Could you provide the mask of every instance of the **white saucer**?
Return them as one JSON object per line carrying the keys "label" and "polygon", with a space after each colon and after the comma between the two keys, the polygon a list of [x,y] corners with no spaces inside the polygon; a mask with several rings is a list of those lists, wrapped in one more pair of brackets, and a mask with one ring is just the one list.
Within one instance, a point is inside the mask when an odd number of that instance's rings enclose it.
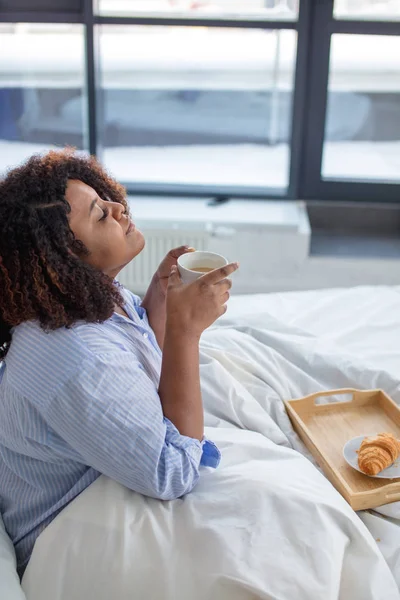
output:
{"label": "white saucer", "polygon": [[370,437],[378,434],[371,434],[368,436],[364,435],[353,438],[346,443],[343,449],[343,455],[345,460],[351,467],[367,476],[374,478],[391,479],[400,478],[400,457],[395,461],[393,465],[385,469],[376,475],[372,476],[367,475],[361,471],[358,465],[358,455],[356,451],[358,450],[362,442],[365,437]]}

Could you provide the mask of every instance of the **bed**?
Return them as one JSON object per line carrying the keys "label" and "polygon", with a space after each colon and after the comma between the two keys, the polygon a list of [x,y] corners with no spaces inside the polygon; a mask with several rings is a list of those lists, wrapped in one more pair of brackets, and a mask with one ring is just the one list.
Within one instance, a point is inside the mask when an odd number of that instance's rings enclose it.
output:
{"label": "bed", "polygon": [[[290,425],[282,401],[324,389],[355,387],[364,389],[383,388],[395,401],[400,402],[400,287],[361,287],[357,288],[232,297],[228,314],[202,336],[201,348],[201,371],[207,435],[221,447],[223,458],[217,471],[205,469],[193,494],[167,504],[143,497],[102,476],[73,501],[39,537],[20,588],[12,581],[16,595],[7,594],[7,600],[21,600],[22,589],[29,600],[140,599],[189,600],[290,600],[370,600],[400,598],[400,503],[355,514],[317,468]],[[15,579],[8,546],[8,565],[3,575]]]}

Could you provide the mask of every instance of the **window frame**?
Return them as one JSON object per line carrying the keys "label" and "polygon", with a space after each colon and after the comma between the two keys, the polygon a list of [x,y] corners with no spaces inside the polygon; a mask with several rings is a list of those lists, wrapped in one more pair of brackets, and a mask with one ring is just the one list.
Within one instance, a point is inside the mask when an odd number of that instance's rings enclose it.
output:
{"label": "window frame", "polygon": [[312,41],[310,55],[310,74],[307,103],[309,108],[306,114],[306,129],[303,150],[305,158],[303,165],[304,170],[299,190],[299,197],[305,200],[316,200],[354,202],[400,202],[400,184],[396,183],[357,181],[352,181],[336,179],[323,179],[321,173],[327,106],[331,43],[332,35],[337,33],[367,35],[395,35],[400,36],[400,22],[353,20],[341,20],[333,18],[334,0],[319,0],[313,2],[312,11]]}
{"label": "window frame", "polygon": [[84,25],[85,44],[86,108],[88,127],[88,138],[87,145],[90,153],[101,157],[102,150],[98,133],[98,112],[102,109],[99,100],[98,76],[97,25],[132,25],[192,27],[203,26],[218,28],[254,28],[267,30],[280,29],[297,31],[297,52],[294,77],[289,168],[289,181],[286,189],[226,185],[222,186],[165,184],[122,182],[130,194],[193,196],[197,197],[269,199],[372,202],[400,202],[400,184],[395,183],[330,180],[322,180],[321,170],[327,102],[331,35],[338,33],[381,35],[400,35],[400,22],[335,19],[333,15],[334,0],[300,0],[298,20],[279,20],[207,17],[198,18],[146,16],[120,17],[94,14],[94,0],[83,0],[81,11],[34,10],[26,11],[0,9],[0,22],[53,23],[79,23]]}
{"label": "window frame", "polygon": [[[289,178],[287,187],[283,189],[272,187],[218,185],[153,183],[121,181],[130,194],[191,197],[213,197],[221,199],[230,198],[275,199],[294,199],[296,192],[295,186],[291,184],[294,158],[291,146],[289,161]],[[91,14],[91,23],[94,29],[94,35],[96,39],[96,25],[134,25],[187,27],[206,26],[211,28],[252,29],[274,30],[279,29],[298,31],[300,20],[301,5],[309,4],[309,0],[300,0],[299,20],[272,20],[256,18],[239,19],[235,18],[230,19],[215,17],[192,18],[180,17],[134,16],[128,17],[106,16]],[[298,46],[294,73],[293,108],[295,104],[295,95],[296,91],[295,84],[297,80],[297,66],[299,51]],[[291,127],[293,130],[293,119],[294,111],[292,107],[292,118]],[[97,102],[97,108],[101,110],[101,102]],[[97,140],[96,147],[97,153],[99,153]],[[90,1],[85,0],[87,4],[91,5]],[[301,138],[302,132],[298,132]]]}

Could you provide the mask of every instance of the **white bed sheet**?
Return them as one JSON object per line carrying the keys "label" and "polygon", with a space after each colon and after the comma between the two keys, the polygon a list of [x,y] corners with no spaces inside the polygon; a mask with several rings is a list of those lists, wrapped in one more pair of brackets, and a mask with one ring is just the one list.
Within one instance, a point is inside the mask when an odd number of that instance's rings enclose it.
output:
{"label": "white bed sheet", "polygon": [[400,571],[400,503],[395,503],[357,516],[308,459],[306,451],[292,429],[281,401],[320,390],[344,387],[382,388],[400,403],[400,288],[365,288],[233,297],[227,315],[203,336],[201,358],[202,387],[208,435],[220,445],[224,456],[220,468],[213,472],[205,469],[198,488],[184,499],[166,503],[145,499],[102,476],[56,518],[39,538],[22,584],[29,600],[57,600],[117,597],[122,600],[134,597],[169,600],[198,600],[305,599],[376,600],[399,599]]}
{"label": "white bed sheet", "polygon": [[296,292],[231,296],[228,313],[222,320],[228,320],[249,315],[257,315],[260,320],[265,312],[290,325],[334,343],[356,357],[369,362],[376,368],[390,371],[400,377],[400,286],[361,286],[348,289],[342,288]]}

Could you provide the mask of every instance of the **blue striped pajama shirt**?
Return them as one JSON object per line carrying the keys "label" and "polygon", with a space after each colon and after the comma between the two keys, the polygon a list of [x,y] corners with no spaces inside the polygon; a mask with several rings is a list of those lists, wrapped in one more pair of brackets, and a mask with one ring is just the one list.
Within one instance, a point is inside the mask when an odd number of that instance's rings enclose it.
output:
{"label": "blue striped pajama shirt", "polygon": [[36,322],[26,322],[13,329],[11,346],[5,360],[0,366],[0,508],[6,529],[14,544],[19,572],[23,572],[30,557],[36,538],[64,507],[103,473],[138,493],[161,499],[172,499],[190,492],[198,481],[200,465],[216,467],[221,459],[218,449],[208,439],[202,442],[181,435],[171,422],[164,417],[157,390],[161,367],[161,352],[139,298],[121,287],[129,319],[116,313],[103,324],[76,323],[71,329],[63,328],[46,334]]}

